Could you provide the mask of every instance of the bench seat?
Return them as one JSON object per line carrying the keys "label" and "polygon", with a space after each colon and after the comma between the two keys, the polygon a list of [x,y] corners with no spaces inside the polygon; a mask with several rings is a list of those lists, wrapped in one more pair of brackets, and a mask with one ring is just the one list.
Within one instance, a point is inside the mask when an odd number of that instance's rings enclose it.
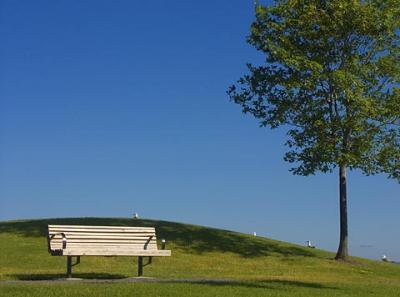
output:
{"label": "bench seat", "polygon": [[153,251],[149,250],[148,251],[144,250],[135,250],[112,248],[113,249],[92,248],[83,248],[72,248],[63,250],[63,255],[68,256],[150,256],[154,257],[159,256],[171,256],[171,251],[167,250],[157,250]]}

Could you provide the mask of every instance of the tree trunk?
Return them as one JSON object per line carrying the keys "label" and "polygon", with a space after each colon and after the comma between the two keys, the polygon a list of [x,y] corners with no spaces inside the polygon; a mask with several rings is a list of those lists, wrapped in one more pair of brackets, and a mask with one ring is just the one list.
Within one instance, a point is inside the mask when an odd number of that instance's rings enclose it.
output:
{"label": "tree trunk", "polygon": [[339,165],[339,177],[340,199],[340,241],[337,253],[335,259],[338,260],[345,260],[348,255],[348,233],[347,210],[347,189],[346,184],[347,180],[346,173],[346,167],[343,165]]}

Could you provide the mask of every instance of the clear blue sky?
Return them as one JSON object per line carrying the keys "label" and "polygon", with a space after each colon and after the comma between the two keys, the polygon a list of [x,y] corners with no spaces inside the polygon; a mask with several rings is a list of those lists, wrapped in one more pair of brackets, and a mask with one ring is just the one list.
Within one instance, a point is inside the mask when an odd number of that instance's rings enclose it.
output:
{"label": "clear blue sky", "polygon": [[[305,177],[291,175],[288,164],[283,161],[285,135],[283,131],[259,128],[255,120],[242,114],[239,107],[228,101],[226,89],[244,73],[246,62],[260,62],[262,57],[245,42],[254,11],[253,1],[25,1],[3,0],[0,5],[0,220],[49,217],[94,216],[131,216],[134,211],[144,217],[199,224],[258,234],[302,244],[308,240],[325,249],[336,250],[338,239],[338,173]],[[384,176],[364,177],[356,172],[349,174],[349,205],[350,249],[352,254],[378,258],[384,253],[400,260],[399,214],[400,206],[400,185]]]}

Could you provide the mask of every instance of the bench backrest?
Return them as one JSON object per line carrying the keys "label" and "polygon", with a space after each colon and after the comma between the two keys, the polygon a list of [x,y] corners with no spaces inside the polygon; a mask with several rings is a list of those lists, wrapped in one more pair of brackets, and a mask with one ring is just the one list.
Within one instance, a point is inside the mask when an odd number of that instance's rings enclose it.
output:
{"label": "bench backrest", "polygon": [[136,227],[114,226],[95,226],[73,225],[48,225],[48,231],[49,249],[54,250],[63,249],[63,237],[66,242],[66,248],[95,248],[104,247],[129,249],[142,250],[157,250],[157,245],[155,229],[154,227]]}

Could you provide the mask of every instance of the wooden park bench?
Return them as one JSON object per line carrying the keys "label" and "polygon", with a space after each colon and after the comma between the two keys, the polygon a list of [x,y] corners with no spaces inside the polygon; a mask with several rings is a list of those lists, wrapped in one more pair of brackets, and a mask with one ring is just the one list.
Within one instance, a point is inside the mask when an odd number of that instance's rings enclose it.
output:
{"label": "wooden park bench", "polygon": [[[50,254],[54,256],[67,256],[67,277],[72,277],[72,266],[80,263],[80,256],[138,256],[138,276],[143,276],[143,257],[148,257],[148,264],[152,263],[152,257],[157,256],[171,256],[171,250],[165,250],[165,240],[162,241],[162,249],[158,250],[156,235],[154,227],[137,227],[115,226],[93,226],[71,225],[48,225],[48,249]],[[72,264],[72,257],[77,257],[75,264]]]}

